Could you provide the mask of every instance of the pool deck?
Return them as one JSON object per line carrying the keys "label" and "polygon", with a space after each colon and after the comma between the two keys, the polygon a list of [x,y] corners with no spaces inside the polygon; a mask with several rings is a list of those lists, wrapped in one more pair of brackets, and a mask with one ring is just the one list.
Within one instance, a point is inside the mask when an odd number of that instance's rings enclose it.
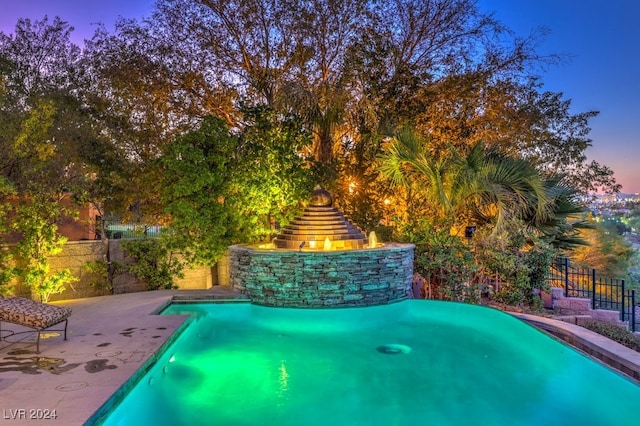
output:
{"label": "pool deck", "polygon": [[[59,335],[44,339],[40,343],[41,353],[36,355],[33,334],[20,335],[22,341],[9,337],[12,342],[0,341],[0,425],[46,424],[51,425],[82,425],[141,367],[153,361],[155,354],[188,319],[183,316],[153,315],[173,299],[234,299],[241,296],[222,286],[208,290],[178,290],[135,293],[58,302],[54,304],[71,307],[74,311],[69,321],[67,342]],[[616,362],[640,374],[640,354],[581,327],[545,318],[521,314],[513,314],[521,319],[561,337],[565,334],[592,352],[612,354]],[[55,410],[56,419],[30,419],[30,415],[43,416]],[[20,327],[4,323],[3,328],[21,332]]]}

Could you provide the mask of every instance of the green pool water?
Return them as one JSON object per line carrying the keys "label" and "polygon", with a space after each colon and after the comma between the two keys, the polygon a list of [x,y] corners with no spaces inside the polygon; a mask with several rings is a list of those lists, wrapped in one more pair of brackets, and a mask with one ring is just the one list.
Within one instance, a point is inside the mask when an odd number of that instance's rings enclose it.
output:
{"label": "green pool water", "polygon": [[505,313],[476,306],[443,302],[412,300],[390,305],[364,308],[315,310],[263,307],[247,304],[172,305],[163,314],[192,314],[192,323],[115,407],[102,424],[109,425],[473,425],[611,425],[632,424],[639,414],[640,388],[636,384]]}

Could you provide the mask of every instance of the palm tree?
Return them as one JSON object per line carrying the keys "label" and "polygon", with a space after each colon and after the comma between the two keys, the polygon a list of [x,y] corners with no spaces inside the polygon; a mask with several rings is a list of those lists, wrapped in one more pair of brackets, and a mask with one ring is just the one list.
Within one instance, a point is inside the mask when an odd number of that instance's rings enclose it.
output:
{"label": "palm tree", "polygon": [[593,229],[594,227],[584,215],[585,207],[580,201],[580,191],[566,183],[563,176],[551,176],[544,181],[548,198],[548,213],[535,220],[531,217],[523,217],[524,223],[533,223],[543,240],[557,249],[565,251],[574,249],[580,246],[590,245],[587,241],[579,235],[581,229]]}
{"label": "palm tree", "polygon": [[329,164],[333,162],[333,154],[335,141],[340,139],[339,131],[344,119],[346,104],[346,95],[339,87],[331,87],[327,84],[320,88],[312,89],[306,88],[296,82],[283,85],[278,100],[278,107],[286,111],[295,112],[309,128],[314,137],[312,153],[314,158],[318,163]]}
{"label": "palm tree", "polygon": [[506,219],[514,217],[521,218],[528,217],[532,223],[544,220],[549,214],[549,199],[544,179],[531,164],[524,160],[510,157],[485,147],[483,143],[479,142],[470,147],[469,151],[465,156],[451,146],[446,152],[436,152],[430,148],[428,140],[420,137],[413,132],[405,130],[393,138],[388,148],[388,153],[382,156],[380,169],[396,185],[418,187],[418,192],[433,209],[437,218],[450,226],[451,234],[458,235],[470,219],[480,225],[495,222],[495,229],[500,230]]}

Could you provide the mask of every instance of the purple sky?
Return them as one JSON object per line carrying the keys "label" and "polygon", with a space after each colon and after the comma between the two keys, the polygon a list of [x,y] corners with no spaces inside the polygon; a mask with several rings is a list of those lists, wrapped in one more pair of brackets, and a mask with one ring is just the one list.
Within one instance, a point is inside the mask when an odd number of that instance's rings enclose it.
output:
{"label": "purple sky", "polygon": [[[552,32],[540,47],[542,53],[559,53],[571,55],[571,62],[548,69],[542,77],[547,90],[563,92],[565,97],[572,99],[573,113],[591,110],[600,110],[600,115],[591,121],[593,145],[587,152],[588,157],[609,166],[615,171],[617,180],[623,185],[623,192],[640,192],[640,73],[640,24],[640,1],[633,0],[493,0],[478,0],[480,7],[487,11],[494,11],[497,18],[520,35],[527,35],[534,27],[547,26]],[[111,32],[117,17],[140,18],[149,14],[155,0],[0,0],[0,31],[11,34],[18,18],[41,19],[44,15],[59,16],[75,27],[74,40],[80,45],[93,34],[96,22],[103,22]]]}
{"label": "purple sky", "polygon": [[100,22],[105,24],[110,32],[114,29],[114,24],[118,17],[131,18],[139,18],[149,15],[155,0],[0,0],[0,32],[12,33],[18,18],[42,19],[46,14],[51,21],[56,15],[69,23],[75,28],[73,39],[77,44],[82,45],[84,39],[90,39],[96,28],[95,24]]}

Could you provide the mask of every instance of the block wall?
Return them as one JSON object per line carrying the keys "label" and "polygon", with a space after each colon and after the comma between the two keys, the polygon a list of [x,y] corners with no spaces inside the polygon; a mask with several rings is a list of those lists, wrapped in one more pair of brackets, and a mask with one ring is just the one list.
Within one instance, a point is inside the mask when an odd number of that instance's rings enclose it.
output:
{"label": "block wall", "polygon": [[[146,291],[146,285],[130,274],[118,274],[113,281],[113,289],[109,288],[107,283],[98,275],[87,271],[84,266],[87,262],[98,261],[105,261],[106,246],[102,240],[92,240],[88,241],[81,241],[67,242],[61,253],[49,258],[52,273],[69,268],[71,273],[80,280],[66,286],[66,290],[59,294],[52,294],[49,301],[74,299],[112,294]],[[214,280],[211,267],[197,266],[184,268],[184,278],[175,281],[180,289],[210,289]],[[120,248],[121,240],[110,240],[109,246],[111,262],[128,262]],[[31,294],[31,289],[18,282],[15,282],[15,295],[39,300],[37,294]]]}

